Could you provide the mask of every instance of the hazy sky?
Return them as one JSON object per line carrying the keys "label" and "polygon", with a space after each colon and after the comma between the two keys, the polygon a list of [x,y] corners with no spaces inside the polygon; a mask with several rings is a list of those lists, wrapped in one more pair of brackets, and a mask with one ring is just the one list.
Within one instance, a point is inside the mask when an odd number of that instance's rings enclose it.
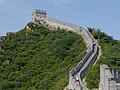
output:
{"label": "hazy sky", "polygon": [[90,27],[98,28],[105,32],[106,33],[112,36],[116,39],[118,39],[120,40],[120,18],[120,0],[0,0],[0,35],[5,35],[6,32],[15,32],[21,29],[30,21],[31,21],[31,14],[33,10],[38,9],[42,9],[47,11],[49,17],[52,18],[63,21],[75,24],[81,26],[85,28]]}

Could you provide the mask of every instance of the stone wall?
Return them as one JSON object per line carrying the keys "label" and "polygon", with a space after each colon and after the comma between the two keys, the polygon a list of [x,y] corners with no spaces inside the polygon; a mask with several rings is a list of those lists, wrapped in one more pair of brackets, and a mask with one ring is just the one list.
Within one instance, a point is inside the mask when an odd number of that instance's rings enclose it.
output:
{"label": "stone wall", "polygon": [[120,76],[119,75],[119,71],[109,68],[107,65],[101,65],[100,68],[100,83],[99,90],[120,90],[120,85],[119,80]]}

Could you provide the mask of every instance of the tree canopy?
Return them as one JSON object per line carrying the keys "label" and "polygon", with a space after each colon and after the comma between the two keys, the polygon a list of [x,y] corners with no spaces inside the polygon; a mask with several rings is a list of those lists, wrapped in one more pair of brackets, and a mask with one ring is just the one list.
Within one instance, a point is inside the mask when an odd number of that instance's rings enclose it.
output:
{"label": "tree canopy", "polygon": [[3,90],[63,90],[63,89],[68,83],[68,81],[69,71],[85,56],[86,52],[86,48],[82,37],[70,31],[66,31],[63,29],[51,30],[48,28],[42,25],[38,25],[31,22],[27,24],[25,28],[21,30],[14,34],[9,35],[6,40],[2,41],[0,41],[0,45],[4,51],[0,51],[0,89]]}

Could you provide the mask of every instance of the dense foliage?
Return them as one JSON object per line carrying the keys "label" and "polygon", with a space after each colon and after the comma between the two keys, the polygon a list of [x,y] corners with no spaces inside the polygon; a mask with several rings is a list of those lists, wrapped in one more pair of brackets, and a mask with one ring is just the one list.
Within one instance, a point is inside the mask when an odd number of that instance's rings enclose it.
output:
{"label": "dense foliage", "polygon": [[68,80],[69,72],[71,69],[73,67],[83,58],[86,53],[86,48],[83,40],[81,36],[69,31],[62,30],[59,28],[56,30],[50,30],[47,28],[41,25],[37,25],[30,22],[24,29],[14,34],[8,35],[6,40],[0,42],[0,46],[4,49],[0,51],[0,90],[63,90],[64,87],[68,84]]}
{"label": "dense foliage", "polygon": [[99,29],[95,30],[94,28],[88,28],[88,29],[96,40],[97,40],[102,50],[102,52],[101,50],[102,54],[96,64],[91,68],[87,74],[85,79],[87,83],[87,87],[91,88],[89,89],[98,88],[99,84],[100,74],[100,65],[105,64],[112,68],[119,70],[120,70],[120,41],[116,40],[115,40],[110,36],[109,36],[105,33],[100,31]]}

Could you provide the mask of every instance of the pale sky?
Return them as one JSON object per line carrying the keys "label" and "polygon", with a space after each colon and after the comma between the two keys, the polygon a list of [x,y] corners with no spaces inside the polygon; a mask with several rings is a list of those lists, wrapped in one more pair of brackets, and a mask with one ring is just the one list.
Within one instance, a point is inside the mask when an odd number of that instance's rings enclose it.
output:
{"label": "pale sky", "polygon": [[120,41],[120,32],[119,28],[120,24],[120,0],[0,0],[0,35],[5,35],[6,32],[14,32],[18,31],[23,28],[27,23],[31,21],[31,14],[33,10],[38,9],[46,10],[48,15],[48,17],[53,18],[58,20],[67,22],[75,24],[81,26],[85,28],[90,27],[98,28],[102,30],[104,32],[116,39],[119,39]]}

